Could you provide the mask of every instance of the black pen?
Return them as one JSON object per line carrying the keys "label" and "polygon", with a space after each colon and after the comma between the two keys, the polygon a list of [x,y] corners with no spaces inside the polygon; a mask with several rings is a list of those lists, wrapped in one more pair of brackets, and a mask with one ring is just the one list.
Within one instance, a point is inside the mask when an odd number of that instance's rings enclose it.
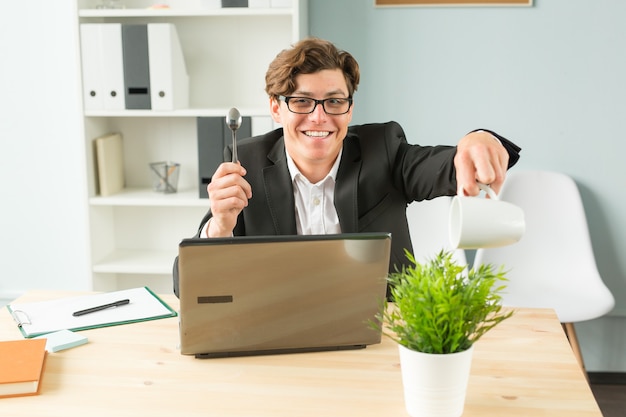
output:
{"label": "black pen", "polygon": [[74,312],[72,316],[80,316],[91,313],[95,312],[114,307],[117,307],[129,304],[131,300],[127,299],[124,299],[107,304],[86,309]]}

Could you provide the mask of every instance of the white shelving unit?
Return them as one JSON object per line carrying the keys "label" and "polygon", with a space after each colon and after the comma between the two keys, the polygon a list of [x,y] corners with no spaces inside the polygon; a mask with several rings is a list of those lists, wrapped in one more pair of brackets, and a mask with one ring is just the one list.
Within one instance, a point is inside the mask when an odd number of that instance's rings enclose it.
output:
{"label": "white shelving unit", "polygon": [[[99,9],[96,0],[78,0],[78,23],[172,23],[176,25],[184,55],[190,84],[190,108],[167,111],[135,110],[84,112],[84,136],[87,159],[86,174],[89,181],[90,246],[93,289],[105,291],[146,285],[157,291],[170,292],[172,288],[171,271],[180,240],[193,235],[209,206],[209,200],[198,198],[198,169],[196,117],[224,117],[230,107],[237,107],[244,116],[269,116],[268,99],[264,91],[264,76],[268,65],[280,50],[287,48],[307,34],[307,0],[292,0],[291,7],[245,8],[208,8],[206,0],[169,0],[169,9],[149,9],[153,1],[125,0],[125,9]],[[120,193],[106,197],[96,196],[96,182],[91,141],[95,138],[112,131],[122,132],[124,145],[124,169],[126,188]],[[177,194],[159,194],[150,189],[149,162],[171,160],[181,164]]]}

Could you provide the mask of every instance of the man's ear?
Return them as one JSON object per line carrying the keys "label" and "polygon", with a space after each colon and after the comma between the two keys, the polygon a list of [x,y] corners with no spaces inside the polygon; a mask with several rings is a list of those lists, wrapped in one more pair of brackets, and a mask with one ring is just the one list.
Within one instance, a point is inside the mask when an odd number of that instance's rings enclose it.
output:
{"label": "man's ear", "polygon": [[270,112],[273,119],[276,123],[282,124],[281,121],[280,109],[281,105],[280,100],[270,97],[269,101],[270,108]]}

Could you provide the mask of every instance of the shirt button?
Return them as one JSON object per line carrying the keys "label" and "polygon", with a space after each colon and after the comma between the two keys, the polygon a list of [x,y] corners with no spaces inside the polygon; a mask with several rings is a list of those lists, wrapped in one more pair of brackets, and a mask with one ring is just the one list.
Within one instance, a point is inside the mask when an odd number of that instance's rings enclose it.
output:
{"label": "shirt button", "polygon": [[313,200],[313,204],[316,206],[318,206],[320,203],[320,199],[317,197],[316,196]]}

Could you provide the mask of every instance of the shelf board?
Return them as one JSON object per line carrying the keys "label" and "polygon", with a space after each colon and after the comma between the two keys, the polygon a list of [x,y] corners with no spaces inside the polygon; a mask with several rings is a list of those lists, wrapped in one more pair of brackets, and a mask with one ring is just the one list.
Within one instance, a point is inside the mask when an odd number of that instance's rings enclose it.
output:
{"label": "shelf board", "polygon": [[188,190],[180,190],[176,193],[166,194],[156,192],[149,188],[127,188],[114,195],[104,197],[98,196],[89,198],[90,205],[95,206],[141,206],[164,207],[204,207],[209,208],[209,198],[198,198],[198,189]]}
{"label": "shelf board", "polygon": [[117,17],[121,18],[126,17],[194,17],[227,16],[278,16],[291,15],[294,13],[292,8],[241,8],[177,8],[161,9],[139,8],[115,9],[80,9],[78,12],[79,17],[92,18]]}
{"label": "shelf board", "polygon": [[93,265],[93,272],[98,273],[114,273],[137,274],[171,274],[174,260],[177,253],[177,245],[173,251],[160,251],[119,249],[109,255],[99,262]]}
{"label": "shelf board", "polygon": [[[195,108],[179,109],[168,111],[142,110],[119,110],[115,111],[107,110],[86,110],[83,114],[87,117],[182,117],[225,117],[230,108],[225,107],[221,108]],[[268,107],[262,108],[255,107],[253,108],[237,107],[242,115],[251,117],[260,116],[270,117],[269,111]]]}

